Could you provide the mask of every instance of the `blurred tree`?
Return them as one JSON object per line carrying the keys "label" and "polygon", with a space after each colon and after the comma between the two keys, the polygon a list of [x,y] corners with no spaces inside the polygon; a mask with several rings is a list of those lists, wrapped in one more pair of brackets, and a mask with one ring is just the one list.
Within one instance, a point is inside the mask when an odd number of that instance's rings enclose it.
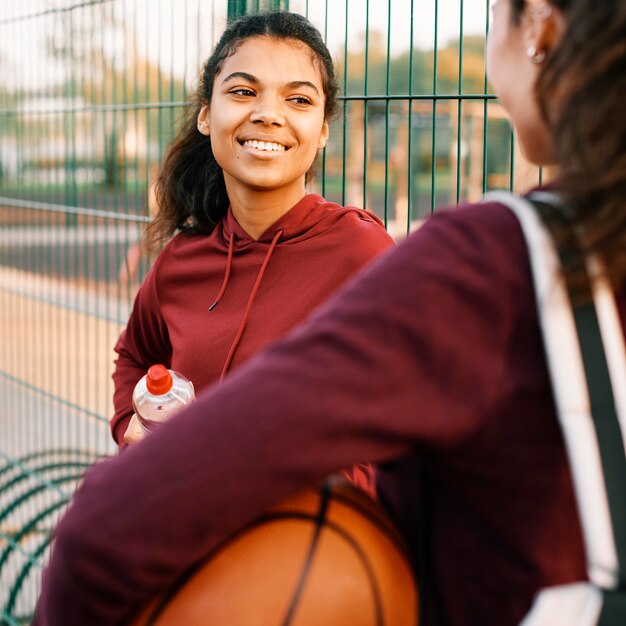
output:
{"label": "blurred tree", "polygon": [[[145,177],[150,168],[149,159],[157,158],[174,134],[178,109],[171,104],[185,101],[186,93],[183,79],[162,71],[161,67],[141,54],[133,31],[116,17],[110,4],[95,5],[77,20],[72,12],[59,13],[57,26],[47,37],[48,55],[64,67],[64,77],[55,91],[74,102],[81,100],[85,105],[104,107],[94,113],[92,122],[100,139],[95,157],[103,166],[105,186],[112,188],[123,183],[127,169],[128,133],[133,135],[133,156],[141,160],[140,169]],[[140,105],[145,103],[160,105],[146,109]],[[120,105],[127,107],[118,111]]]}
{"label": "blurred tree", "polygon": [[[366,44],[365,34],[360,35],[356,52],[348,52],[347,61],[348,72],[346,84],[346,95],[363,94],[367,72],[368,93],[379,95],[387,93],[387,51],[386,36],[376,30],[369,33],[367,67],[366,71]],[[435,56],[433,51],[414,48],[412,54],[412,85],[410,80],[411,68],[411,52],[407,50],[389,60],[389,95],[408,95],[411,87],[413,94],[429,94],[433,92],[433,80]],[[482,93],[484,88],[485,65],[484,60],[484,36],[466,36],[463,38],[462,81],[463,93]],[[437,51],[437,93],[442,94],[458,93],[460,44],[455,40]],[[338,75],[342,77],[346,64],[342,56],[338,62]]]}
{"label": "blurred tree", "polygon": [[[462,79],[461,83],[462,93],[469,94],[483,94],[485,74],[485,40],[483,36],[465,36],[463,40],[462,55]],[[454,40],[446,47],[437,52],[437,91],[441,94],[453,94],[458,93],[459,85],[459,73],[461,49],[459,40]],[[431,77],[431,85],[434,66],[434,54],[431,50],[428,54],[428,71]]]}

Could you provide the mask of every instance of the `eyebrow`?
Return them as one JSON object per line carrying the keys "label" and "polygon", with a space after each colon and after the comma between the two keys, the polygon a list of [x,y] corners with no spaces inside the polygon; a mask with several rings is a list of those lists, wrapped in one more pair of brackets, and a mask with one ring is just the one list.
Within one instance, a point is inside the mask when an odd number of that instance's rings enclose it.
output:
{"label": "eyebrow", "polygon": [[[235,79],[240,78],[252,84],[258,84],[259,82],[258,78],[246,72],[238,71],[230,74],[223,79],[222,84]],[[319,91],[315,85],[312,82],[304,80],[295,80],[297,81],[292,81],[286,84],[287,87],[291,89],[295,89],[303,87],[308,87],[314,90],[319,96]]]}
{"label": "eyebrow", "polygon": [[248,73],[240,71],[238,71],[230,74],[222,80],[222,84],[227,82],[236,78],[240,78],[248,82],[255,84],[259,82],[256,77]]}
{"label": "eyebrow", "polygon": [[319,92],[316,86],[312,82],[308,81],[292,81],[287,83],[287,87],[291,89],[296,89],[302,87],[308,87],[312,89],[319,95]]}

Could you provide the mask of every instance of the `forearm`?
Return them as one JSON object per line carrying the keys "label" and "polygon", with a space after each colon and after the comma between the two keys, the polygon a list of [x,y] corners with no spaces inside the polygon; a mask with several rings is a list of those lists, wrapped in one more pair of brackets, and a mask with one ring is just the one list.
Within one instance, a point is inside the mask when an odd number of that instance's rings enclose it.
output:
{"label": "forearm", "polygon": [[155,269],[146,278],[134,301],[133,309],[126,328],[121,334],[114,348],[118,356],[115,362],[115,368],[113,372],[114,393],[113,400],[115,412],[110,423],[113,438],[119,446],[124,445],[123,438],[133,413],[132,396],[135,385],[151,365],[159,363],[169,366],[172,351],[166,324],[161,314],[156,285]]}
{"label": "forearm", "polygon": [[122,447],[124,444],[124,435],[134,412],[132,404],[132,396],[135,385],[146,372],[150,364],[143,363],[139,364],[127,355],[120,355],[116,362],[116,366],[113,374],[114,388],[114,395],[113,400],[115,412],[111,419],[110,424],[112,435],[118,446]]}

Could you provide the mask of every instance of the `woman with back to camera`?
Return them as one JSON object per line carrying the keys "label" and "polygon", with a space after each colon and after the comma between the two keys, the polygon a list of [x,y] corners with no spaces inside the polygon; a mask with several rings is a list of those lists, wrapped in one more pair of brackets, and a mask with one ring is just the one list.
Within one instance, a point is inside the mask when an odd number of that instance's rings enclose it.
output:
{"label": "woman with back to camera", "polygon": [[[435,214],[421,229],[366,270],[287,338],[266,350],[219,387],[209,390],[173,424],[167,424],[142,446],[91,470],[58,530],[50,564],[44,578],[36,626],[74,626],[84,615],[93,626],[134,613],[155,593],[264,508],[343,466],[365,461],[380,462],[378,490],[409,543],[421,578],[422,624],[430,626],[570,626],[626,623],[623,557],[625,524],[614,525],[612,538],[588,525],[588,515],[603,514],[602,507],[578,507],[574,489],[583,490],[577,476],[592,477],[594,467],[570,463],[569,423],[561,420],[561,400],[579,395],[578,386],[551,386],[555,360],[545,357],[553,336],[543,335],[540,319],[547,301],[567,285],[577,306],[588,309],[592,301],[586,282],[585,258],[595,254],[594,277],[605,284],[602,334],[612,319],[613,338],[605,343],[618,425],[614,433],[615,466],[623,472],[617,487],[617,505],[626,502],[624,473],[626,277],[626,45],[626,4],[621,0],[496,0],[488,47],[489,76],[528,157],[538,165],[557,164],[560,170],[557,192],[531,193],[540,210],[524,214],[547,224],[565,258],[559,273],[533,273],[534,260],[520,221],[509,207],[523,201],[500,196]],[[134,588],[120,587],[110,565],[133,576]],[[573,407],[573,426],[587,423],[585,400]],[[579,440],[583,450],[601,436],[598,428]],[[556,370],[580,369],[566,359]],[[243,485],[237,478],[263,468]],[[195,529],[193,538],[181,531],[189,525]],[[534,294],[543,281],[545,298]],[[131,512],[123,504],[132,498],[135,505]],[[147,488],[150,498],[135,497]],[[610,422],[608,396],[604,416]]]}
{"label": "woman with back to camera", "polygon": [[131,407],[132,388],[150,366],[158,362],[183,373],[199,391],[250,357],[257,350],[298,323],[344,281],[392,242],[375,215],[352,207],[341,207],[305,190],[305,183],[319,151],[325,146],[336,105],[337,88],[331,57],[318,31],[302,15],[287,13],[271,13],[244,17],[227,28],[203,69],[199,87],[178,136],[169,148],[156,184],[157,215],[147,228],[147,239],[153,248],[181,230],[162,251],[138,293],[128,325],[116,345],[115,412],[111,425],[115,441],[131,443],[143,436]]}

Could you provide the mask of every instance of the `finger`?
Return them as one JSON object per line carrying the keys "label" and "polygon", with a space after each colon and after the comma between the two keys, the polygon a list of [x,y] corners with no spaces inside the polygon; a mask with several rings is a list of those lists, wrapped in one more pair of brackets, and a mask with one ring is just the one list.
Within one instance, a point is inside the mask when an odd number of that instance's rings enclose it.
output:
{"label": "finger", "polygon": [[124,442],[130,445],[142,440],[145,436],[144,431],[136,415],[137,414],[133,414],[129,423],[127,429],[124,434]]}

